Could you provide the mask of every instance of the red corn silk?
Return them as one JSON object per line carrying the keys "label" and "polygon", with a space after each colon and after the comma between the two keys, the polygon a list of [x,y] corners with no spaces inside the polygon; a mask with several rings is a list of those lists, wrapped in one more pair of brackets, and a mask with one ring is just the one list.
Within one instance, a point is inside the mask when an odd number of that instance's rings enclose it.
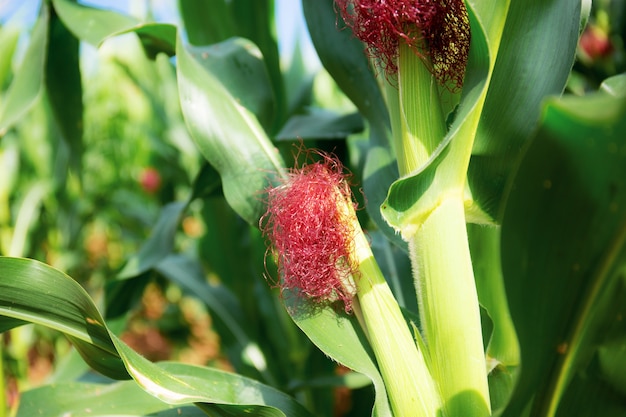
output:
{"label": "red corn silk", "polygon": [[422,58],[440,84],[453,89],[462,87],[468,57],[470,41],[470,28],[468,14],[463,0],[335,0],[344,21],[353,31],[356,37],[368,45],[369,53],[380,60],[387,74],[395,74],[398,69],[397,64],[398,48],[401,41],[409,46],[416,54]]}
{"label": "red corn silk", "polygon": [[351,255],[354,243],[354,220],[348,217],[345,204],[353,204],[351,192],[340,162],[335,157],[325,154],[321,154],[323,160],[292,169],[283,183],[267,191],[267,210],[261,221],[261,229],[266,238],[270,241],[273,253],[276,257],[280,281],[276,283],[282,291],[289,290],[299,298],[304,298],[315,304],[331,303],[338,300],[342,302],[347,313],[352,310],[352,300],[355,294],[351,278],[358,273],[358,266]]}

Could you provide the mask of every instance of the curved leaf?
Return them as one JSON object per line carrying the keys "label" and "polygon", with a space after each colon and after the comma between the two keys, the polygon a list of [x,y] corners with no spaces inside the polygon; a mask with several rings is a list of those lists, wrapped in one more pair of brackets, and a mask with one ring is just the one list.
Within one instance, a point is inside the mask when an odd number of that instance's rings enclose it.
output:
{"label": "curved leaf", "polygon": [[132,17],[109,10],[95,8],[83,5],[71,0],[53,0],[52,3],[54,8],[65,25],[76,37],[97,47],[107,38],[113,34],[126,31],[140,24],[140,21]]}
{"label": "curved leaf", "polygon": [[[510,404],[504,415],[517,417],[527,408],[533,416],[553,416],[559,408],[572,410],[570,402],[578,399],[581,394],[569,396],[571,390],[590,388],[599,379],[605,384],[612,378],[602,376],[608,369],[592,371],[594,357],[603,355],[614,341],[624,337],[624,329],[618,318],[625,302],[623,273],[626,262],[626,154],[623,133],[626,129],[626,102],[621,98],[604,93],[598,93],[585,97],[568,97],[548,101],[544,109],[543,123],[523,160],[510,189],[502,226],[502,264],[511,313],[519,337],[521,352],[521,373]],[[621,403],[622,413],[626,412],[624,396],[616,396],[614,391],[612,401],[598,401],[594,415],[604,415],[602,409]],[[624,369],[625,364],[614,363],[615,368]],[[595,397],[588,397],[586,401],[595,401]]]}
{"label": "curved leaf", "polygon": [[233,98],[254,114],[264,127],[271,125],[274,102],[274,98],[263,57],[257,47],[251,42],[242,38],[232,38],[211,46],[187,46],[187,50],[207,71],[215,76]]}
{"label": "curved leaf", "polygon": [[284,168],[284,162],[272,144],[254,115],[231,95],[218,77],[200,63],[210,56],[194,57],[190,51],[185,48],[179,37],[177,47],[179,89],[183,114],[190,132],[202,154],[221,175],[224,194],[231,207],[250,224],[256,225],[264,210],[260,192],[269,185],[271,177]]}
{"label": "curved leaf", "polygon": [[34,260],[0,257],[0,329],[20,323],[15,319],[41,324],[65,333],[89,364],[98,371],[115,378],[122,378],[130,375],[140,387],[153,396],[168,404],[183,405],[194,403],[223,404],[227,406],[230,416],[245,416],[250,408],[262,410],[263,414],[274,417],[294,416],[311,417],[309,413],[294,399],[275,389],[248,378],[214,369],[175,363],[153,364],[119,340],[107,327],[92,300],[78,283],[56,269]]}
{"label": "curved leaf", "polygon": [[0,329],[6,330],[20,323],[31,322],[38,323],[62,332],[71,340],[86,362],[95,369],[105,375],[118,379],[128,378],[128,374],[120,360],[119,356],[111,342],[102,317],[84,289],[68,276],[59,271],[39,262],[21,258],[12,258],[0,257]]}
{"label": "curved leaf", "polygon": [[276,140],[300,140],[323,139],[343,139],[352,134],[362,131],[364,127],[360,114],[356,113],[341,115],[331,111],[316,109],[310,109],[304,114],[299,114],[291,117],[276,136]]}
{"label": "curved leaf", "polygon": [[157,52],[164,52],[170,55],[174,54],[175,48],[176,28],[172,25],[166,24],[144,23],[133,17],[108,10],[86,6],[71,0],[52,0],[53,7],[67,28],[79,39],[98,47],[105,40],[110,37],[129,32],[135,32],[139,37],[149,57],[154,57]]}
{"label": "curved leaf", "polygon": [[261,122],[268,131],[275,132],[277,125],[282,123],[286,113],[285,90],[281,69],[279,52],[276,38],[275,13],[275,0],[237,0],[231,1],[217,0],[210,2],[186,1],[179,1],[179,7],[184,23],[187,38],[192,45],[209,45],[218,43],[233,37],[245,38],[253,42],[262,53],[267,74],[272,100],[270,107],[265,108],[266,117],[260,117]]}
{"label": "curved leaf", "polygon": [[278,43],[276,38],[275,9],[275,0],[235,0],[231,7],[232,12],[236,22],[237,36],[251,40],[259,49],[262,54],[273,93],[272,108],[277,116],[272,119],[268,119],[269,122],[274,121],[273,125],[262,123],[271,133],[275,132],[282,123],[286,110],[286,100],[285,89],[281,67]]}
{"label": "curved leaf", "polygon": [[31,108],[39,96],[42,89],[45,65],[48,37],[49,9],[45,2],[42,6],[31,36],[30,41],[20,65],[20,69],[16,73],[0,109],[0,138],[14,124]]}
{"label": "curved leaf", "polygon": [[[317,347],[334,360],[357,372],[366,375],[374,384],[376,396],[374,407],[372,411],[372,417],[391,417],[392,415],[385,387],[366,337],[354,316],[349,317],[344,314],[339,314],[330,307],[325,308],[310,312],[301,312],[295,304],[291,304],[287,307],[294,321]],[[286,297],[286,302],[297,303],[294,297]]]}
{"label": "curved leaf", "polygon": [[512,0],[480,122],[474,146],[473,156],[470,163],[469,178],[474,200],[497,221],[500,213],[504,187],[511,172],[521,154],[521,150],[534,130],[540,115],[541,103],[545,97],[562,93],[574,61],[581,16],[581,0]]}
{"label": "curved leaf", "polygon": [[142,417],[146,415],[164,417],[188,416],[199,417],[206,417],[205,413],[195,406],[181,407],[169,405],[146,393],[133,381],[125,381],[107,385],[99,384],[74,382],[48,385],[30,390],[22,393],[16,417],[30,417],[34,416],[45,417],[69,416],[76,417],[89,417],[121,415],[131,417]]}

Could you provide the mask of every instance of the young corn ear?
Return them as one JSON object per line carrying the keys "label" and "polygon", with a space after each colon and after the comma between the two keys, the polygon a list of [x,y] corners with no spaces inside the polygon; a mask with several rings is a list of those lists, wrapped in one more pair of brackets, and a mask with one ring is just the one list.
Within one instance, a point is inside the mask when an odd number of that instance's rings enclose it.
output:
{"label": "young corn ear", "polygon": [[342,302],[345,312],[356,312],[375,354],[394,414],[398,416],[436,416],[440,406],[440,398],[422,353],[418,348],[398,305],[375,260],[368,241],[359,224],[350,188],[340,162],[336,158],[322,153],[320,161],[291,170],[282,184],[268,190],[267,211],[262,220],[262,230],[270,242],[277,261],[280,278],[278,284],[283,291],[288,290],[313,304]]}

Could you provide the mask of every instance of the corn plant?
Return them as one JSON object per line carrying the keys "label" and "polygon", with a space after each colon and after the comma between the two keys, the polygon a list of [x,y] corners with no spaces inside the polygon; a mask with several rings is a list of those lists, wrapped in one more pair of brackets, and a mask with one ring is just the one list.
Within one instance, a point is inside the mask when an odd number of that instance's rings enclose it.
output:
{"label": "corn plant", "polygon": [[[272,0],[178,1],[180,24],[162,23],[68,0],[43,0],[17,70],[9,68],[21,33],[7,24],[0,31],[0,162],[0,329],[6,374],[17,330],[30,323],[62,333],[70,343],[66,358],[44,384],[21,389],[18,402],[2,396],[0,416],[197,416],[439,416],[443,417],[623,415],[626,411],[626,276],[626,83],[622,42],[624,10],[619,1],[597,4],[579,0],[301,0],[306,24],[322,67],[317,77],[304,69],[307,56],[296,54],[288,65],[278,46]],[[143,292],[154,282],[199,302],[210,312],[228,368],[175,360],[149,360],[121,337]],[[97,91],[87,80],[80,43],[105,51],[127,47],[132,65],[115,57],[116,81]],[[84,257],[84,230],[96,226],[119,231],[118,259],[98,268]],[[149,117],[128,103],[126,117],[109,123],[97,106],[107,88],[120,93],[113,102],[141,100]],[[135,165],[152,165],[139,174],[143,194],[119,192]],[[203,226],[193,234],[184,231],[188,219]],[[148,130],[148,147],[135,140]],[[95,140],[105,126],[111,138]],[[321,80],[334,87],[320,91]]]}

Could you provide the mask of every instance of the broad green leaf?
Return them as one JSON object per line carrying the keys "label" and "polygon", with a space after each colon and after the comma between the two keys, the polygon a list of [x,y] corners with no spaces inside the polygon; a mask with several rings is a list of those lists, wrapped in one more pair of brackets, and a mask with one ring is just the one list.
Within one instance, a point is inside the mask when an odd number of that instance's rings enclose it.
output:
{"label": "broad green leaf", "polygon": [[541,103],[545,97],[562,93],[574,60],[581,16],[581,0],[555,0],[547,2],[543,0],[511,0],[510,8],[480,121],[469,171],[469,180],[474,200],[497,221],[501,213],[503,189],[524,145],[535,128],[540,115]]}
{"label": "broad green leaf", "polygon": [[142,390],[134,381],[125,381],[108,385],[100,384],[72,382],[42,386],[22,393],[16,417],[30,417],[34,416],[47,417],[69,416],[76,417],[113,416],[134,416],[141,417],[146,415],[171,416],[190,416],[205,417],[205,413],[195,406],[179,407],[166,404]]}
{"label": "broad green leaf", "polygon": [[[215,76],[234,99],[254,114],[264,127],[271,125],[274,102],[274,97],[265,66],[263,57],[259,49],[251,42],[242,38],[231,38],[216,45],[202,47],[188,46],[187,51],[209,72]],[[253,84],[254,88],[250,88]]]}
{"label": "broad green leaf", "polygon": [[49,266],[34,260],[0,257],[0,329],[5,330],[18,323],[16,319],[46,326],[63,332],[93,368],[114,378],[123,378],[130,375],[141,388],[164,403],[175,405],[189,405],[193,403],[224,404],[230,414],[217,414],[222,415],[246,416],[249,409],[259,410],[262,415],[281,417],[311,417],[309,413],[296,401],[282,392],[253,380],[215,369],[175,363],[152,363],[127,346],[108,329],[92,300],[79,284],[68,276]]}
{"label": "broad green leaf", "polygon": [[0,330],[5,331],[19,323],[15,320],[40,324],[62,332],[70,339],[85,361],[98,371],[108,376],[119,379],[128,378],[128,374],[120,360],[119,356],[111,342],[102,317],[85,291],[71,278],[59,271],[37,261],[20,258],[12,258],[0,257]]}
{"label": "broad green leaf", "polygon": [[[625,411],[624,400],[626,396],[626,329],[623,322],[623,318],[626,314],[626,276],[622,267],[618,277],[610,279],[614,285],[606,288],[602,297],[591,307],[590,311],[596,322],[588,327],[593,331],[586,337],[591,337],[590,343],[597,345],[593,356],[585,355],[576,364],[577,372],[572,378],[559,404],[557,416],[586,415],[623,416]],[[622,253],[619,258],[626,259],[626,254]],[[600,306],[599,312],[596,306]]]}
{"label": "broad green leaf", "polygon": [[[130,29],[127,32],[133,32],[137,34],[148,57],[154,59],[158,53],[162,52],[170,56],[175,55],[175,50],[177,30],[176,26],[168,24],[156,23],[145,23],[138,27]],[[121,32],[118,34],[123,34],[125,32]]]}
{"label": "broad green leaf", "polygon": [[376,399],[372,413],[372,417],[392,417],[391,411],[382,377],[379,372],[372,352],[366,337],[354,316],[349,317],[344,314],[338,314],[331,306],[307,312],[297,305],[298,301],[287,295],[288,309],[295,322],[316,346],[332,359],[357,372],[364,374],[373,382],[376,393]]}
{"label": "broad green leaf", "polygon": [[130,16],[124,15],[113,11],[86,6],[71,0],[53,0],[52,4],[64,24],[76,37],[97,47],[101,45],[103,41],[110,37],[134,31],[139,37],[149,57],[153,57],[159,52],[163,52],[173,56],[175,49],[176,27],[166,24],[144,23]]}
{"label": "broad green leaf", "polygon": [[216,369],[173,362],[165,362],[158,365],[167,372],[179,378],[184,378],[186,382],[202,390],[219,399],[219,401],[202,401],[203,403],[214,404],[218,406],[243,405],[235,407],[226,407],[233,416],[249,416],[248,409],[257,410],[258,415],[296,417],[310,417],[311,415],[296,401],[282,392],[251,379],[242,377],[238,375]]}
{"label": "broad green leaf", "polygon": [[[467,5],[473,12],[473,16],[476,20],[475,24],[480,26],[484,32],[489,46],[489,50],[491,66],[495,63],[500,47],[502,37],[510,7],[511,2],[516,0],[468,0]],[[474,37],[474,28],[472,34]]]}
{"label": "broad green leaf", "polygon": [[83,151],[83,103],[82,98],[83,94],[79,61],[79,41],[66,28],[59,19],[56,13],[52,13],[49,26],[49,39],[47,55],[45,82],[51,107],[62,135],[70,150],[70,165],[80,173],[81,162]]}
{"label": "broad green leaf", "polygon": [[224,194],[231,207],[250,224],[256,225],[264,210],[260,192],[270,184],[271,177],[283,169],[284,163],[256,118],[230,94],[220,79],[200,63],[210,56],[194,57],[190,51],[186,49],[179,37],[177,45],[178,77],[182,111],[189,130],[202,154],[221,175]]}
{"label": "broad green leaf", "polygon": [[193,45],[208,45],[220,42],[231,37],[235,36],[235,25],[226,0],[215,0],[209,3],[204,0],[178,0],[180,12],[182,17],[189,42]]}
{"label": "broad green leaf", "polygon": [[276,140],[299,140],[322,139],[343,139],[352,134],[362,131],[364,126],[360,114],[355,114],[339,115],[334,112],[317,109],[310,109],[306,114],[296,115],[291,117],[276,136]]}
{"label": "broad green leaf", "polygon": [[[527,408],[533,416],[553,416],[560,409],[573,411],[568,402],[580,397],[582,393],[570,397],[569,392],[593,375],[586,371],[590,359],[607,351],[612,342],[625,334],[623,325],[615,321],[625,302],[623,274],[626,258],[626,156],[623,132],[626,128],[626,101],[602,91],[585,97],[567,97],[549,100],[544,107],[542,123],[516,174],[510,189],[502,224],[502,264],[511,313],[518,334],[521,351],[521,373],[505,416],[519,416]],[[593,415],[603,415],[603,406],[612,407],[615,402],[598,405]],[[617,399],[624,411],[625,398],[621,394]],[[615,362],[612,366],[624,370],[624,363]],[[610,373],[601,380],[611,380]],[[595,401],[590,391],[588,401]],[[612,326],[614,334],[606,332]]]}
{"label": "broad green leaf", "polygon": [[275,15],[274,10],[275,0],[233,0],[231,6],[236,24],[237,36],[249,39],[257,46],[262,53],[273,92],[274,102],[272,108],[276,117],[272,117],[273,124],[266,125],[273,134],[280,127],[286,114],[286,99],[284,82],[281,70],[280,59],[276,34],[276,24],[274,20]]}
{"label": "broad green leaf", "polygon": [[30,38],[29,43],[19,68],[16,72],[7,94],[0,107],[0,138],[4,135],[9,128],[19,121],[32,106],[38,98],[42,89],[48,39],[49,7],[44,3],[41,8],[40,12]]}
{"label": "broad green leaf", "polygon": [[222,42],[233,37],[239,37],[249,39],[259,49],[264,59],[264,65],[266,69],[272,98],[271,106],[266,108],[267,118],[260,118],[262,124],[272,132],[281,124],[286,111],[285,88],[283,84],[277,41],[275,37],[274,8],[274,0],[239,0],[231,1],[217,0],[210,3],[194,0],[180,0],[179,4],[189,42],[193,45],[205,46]]}
{"label": "broad green leaf", "polygon": [[[502,275],[500,247],[501,233],[500,228],[470,224],[468,228],[468,234],[478,296],[482,307],[486,309],[493,326],[486,352],[489,361],[495,361],[493,365],[501,365],[510,371],[519,365],[519,348],[516,333],[510,315]],[[504,372],[503,368],[500,372]]]}
{"label": "broad green leaf", "polygon": [[71,0],[53,0],[52,3],[55,10],[67,28],[79,39],[97,47],[107,38],[114,34],[127,31],[141,24],[141,22],[135,18],[109,10],[95,8],[83,5]]}

